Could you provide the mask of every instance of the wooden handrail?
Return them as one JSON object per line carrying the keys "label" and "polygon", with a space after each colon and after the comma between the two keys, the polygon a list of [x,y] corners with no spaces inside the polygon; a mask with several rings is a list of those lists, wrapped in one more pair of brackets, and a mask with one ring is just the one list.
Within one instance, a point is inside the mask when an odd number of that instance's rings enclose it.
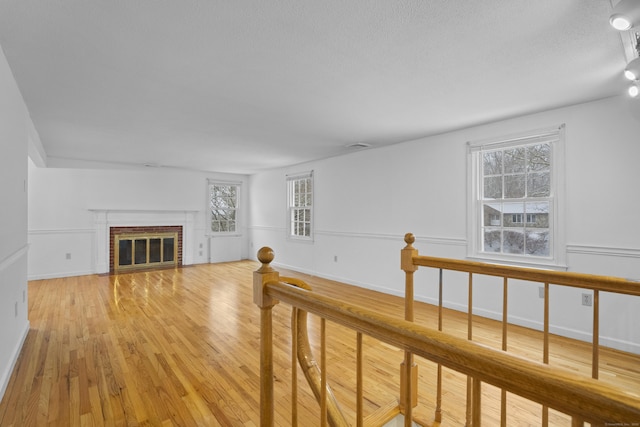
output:
{"label": "wooden handrail", "polygon": [[372,310],[298,288],[279,281],[267,281],[262,287],[263,299],[280,301],[340,324],[415,354],[472,377],[477,381],[485,382],[567,414],[596,424],[622,423],[640,419],[640,399],[610,385],[557,368],[532,361],[459,338],[404,320],[382,315]]}
{"label": "wooden handrail", "polygon": [[544,270],[530,268],[500,265],[487,263],[417,255],[412,257],[412,265],[430,267],[492,276],[505,277],[535,282],[552,284],[631,295],[640,296],[640,282],[614,277],[571,272]]}

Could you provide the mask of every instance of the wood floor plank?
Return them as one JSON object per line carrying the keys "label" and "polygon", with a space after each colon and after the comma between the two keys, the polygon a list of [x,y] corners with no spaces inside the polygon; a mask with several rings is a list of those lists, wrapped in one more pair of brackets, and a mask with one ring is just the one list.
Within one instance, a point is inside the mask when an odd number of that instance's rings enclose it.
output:
{"label": "wood floor plank", "polygon": [[[105,276],[94,275],[29,282],[29,316],[31,328],[0,406],[0,426],[259,426],[259,312],[252,299],[252,274],[259,264],[250,261]],[[402,351],[365,336],[363,340],[364,417],[397,402]],[[355,361],[356,333],[327,321],[327,341],[328,379],[341,406],[346,409],[347,419],[355,425]],[[280,303],[273,309],[276,425],[289,425],[291,416],[290,307]],[[281,274],[301,278],[311,284],[316,292],[346,299],[388,315],[403,317],[403,302],[399,298],[285,270]],[[640,358],[635,355],[603,349],[601,356],[601,379],[640,391]],[[466,376],[444,369],[443,426],[464,425]],[[590,375],[590,345],[552,336],[550,363]],[[419,405],[414,412],[421,420],[432,420],[435,407],[435,364],[419,358]],[[542,359],[541,335],[536,331],[509,325],[509,351],[538,360]],[[536,425],[541,417],[541,407],[509,394],[508,425]],[[307,425],[319,425],[319,407],[299,372],[298,417]],[[501,324],[474,317],[474,340],[500,349]],[[490,408],[482,412],[484,425],[498,425],[499,410],[500,390],[484,385],[482,400]],[[466,337],[466,315],[445,309],[444,332]],[[416,303],[414,320],[425,325],[437,326],[437,311],[431,305]],[[319,356],[320,320],[309,315],[311,349]],[[566,416],[550,411],[551,425],[568,425]]]}

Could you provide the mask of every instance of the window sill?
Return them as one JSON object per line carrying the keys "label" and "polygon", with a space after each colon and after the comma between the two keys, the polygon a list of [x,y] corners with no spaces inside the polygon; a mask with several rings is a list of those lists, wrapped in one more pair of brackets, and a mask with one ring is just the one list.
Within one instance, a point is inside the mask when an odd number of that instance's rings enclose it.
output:
{"label": "window sill", "polygon": [[242,237],[242,234],[238,233],[211,233],[207,234],[207,237],[211,238],[226,237]]}
{"label": "window sill", "polygon": [[467,260],[493,264],[518,267],[541,269],[545,270],[564,271],[568,271],[568,266],[563,264],[558,264],[548,259],[541,259],[537,260],[533,259],[525,259],[505,257],[504,256],[498,257],[479,255],[475,255],[473,256],[467,256]]}

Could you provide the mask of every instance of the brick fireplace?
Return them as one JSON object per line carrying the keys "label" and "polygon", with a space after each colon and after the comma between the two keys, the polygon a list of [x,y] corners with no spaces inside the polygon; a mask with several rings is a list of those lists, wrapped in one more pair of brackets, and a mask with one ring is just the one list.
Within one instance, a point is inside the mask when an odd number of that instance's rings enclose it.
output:
{"label": "brick fireplace", "polygon": [[[131,264],[125,267],[118,265],[116,241],[127,236],[134,236],[138,240],[147,236],[151,237],[176,234],[177,240],[176,256],[171,258],[170,262],[163,262],[160,260],[157,262],[150,262],[140,263],[140,268],[166,267],[169,266],[182,266],[183,234],[183,226],[121,226],[119,227],[109,227],[109,271],[114,272],[125,269],[130,270],[135,268],[135,260]],[[163,260],[167,261],[166,255]]]}
{"label": "brick fireplace", "polygon": [[[178,266],[189,265],[194,263],[195,219],[198,211],[180,210],[133,210],[111,209],[90,209],[94,216],[94,222],[95,236],[94,241],[96,274],[114,272],[114,261],[115,251],[114,244],[115,236],[128,233],[139,237],[148,232],[152,234],[176,233],[177,250],[174,255]],[[149,241],[147,246],[152,246],[153,242]]]}

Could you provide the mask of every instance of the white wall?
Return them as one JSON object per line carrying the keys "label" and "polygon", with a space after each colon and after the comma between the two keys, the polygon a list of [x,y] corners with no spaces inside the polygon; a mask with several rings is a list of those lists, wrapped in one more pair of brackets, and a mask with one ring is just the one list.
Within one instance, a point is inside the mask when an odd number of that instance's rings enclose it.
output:
{"label": "white wall", "polygon": [[[240,236],[214,238],[210,246],[206,225],[207,178],[241,183],[242,187],[247,187],[248,177],[241,175],[206,173],[163,168],[117,169],[40,168],[29,163],[29,196],[28,237],[30,245],[28,279],[37,279],[89,274],[96,272],[96,228],[94,210],[123,211],[139,212],[147,216],[157,212],[172,212],[191,211],[194,216],[194,234],[192,240],[185,239],[183,253],[187,252],[191,255],[183,260],[185,264],[236,260],[248,257],[246,226],[246,215],[240,219]],[[248,196],[246,191],[242,191],[243,198],[241,208],[247,205]]]}
{"label": "white wall", "polygon": [[0,400],[4,394],[13,368],[29,328],[27,313],[27,160],[28,131],[32,126],[27,109],[1,49],[0,50],[0,117]]}
{"label": "white wall", "polygon": [[[399,267],[399,253],[405,232],[415,233],[419,253],[464,259],[466,255],[466,142],[566,124],[566,155],[567,259],[570,271],[609,275],[640,279],[640,221],[636,220],[640,207],[637,185],[640,181],[640,169],[637,165],[640,154],[640,108],[622,96],[480,126],[383,148],[372,149],[302,165],[252,175],[250,182],[250,249],[252,258],[261,246],[271,246],[276,254],[275,263],[285,267],[401,296],[404,289],[404,276]],[[286,239],[285,174],[313,169],[314,173],[315,239],[313,243],[302,243]],[[602,344],[640,353],[640,298],[602,295]],[[591,324],[590,309],[582,306],[579,289],[560,290],[553,287],[551,313],[552,332],[590,340]],[[536,285],[519,287],[514,283],[510,292],[511,320],[523,325],[540,328],[542,319],[542,304]],[[474,311],[491,318],[500,318],[501,282],[497,283],[478,283]],[[444,296],[448,307],[466,310],[466,278],[455,283],[453,276],[447,284]],[[437,281],[433,274],[421,271],[416,274],[416,298],[435,302]]]}

